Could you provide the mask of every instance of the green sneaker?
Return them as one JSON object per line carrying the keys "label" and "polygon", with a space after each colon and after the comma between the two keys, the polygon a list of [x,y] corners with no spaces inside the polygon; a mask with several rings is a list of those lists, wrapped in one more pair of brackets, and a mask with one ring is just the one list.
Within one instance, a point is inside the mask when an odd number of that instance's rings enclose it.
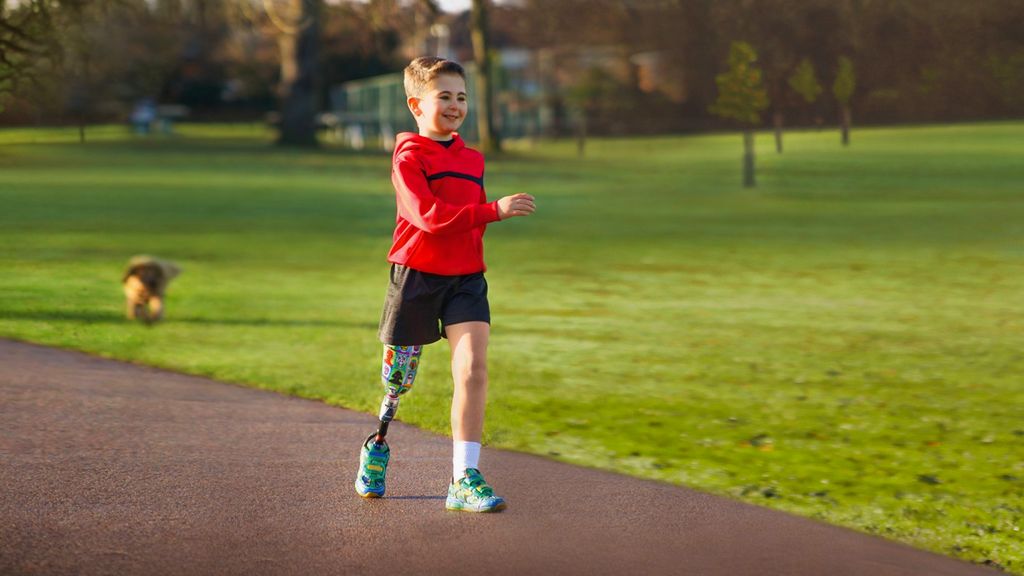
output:
{"label": "green sneaker", "polygon": [[385,491],[385,476],[390,454],[390,450],[386,442],[374,443],[375,434],[371,434],[363,444],[360,457],[360,465],[355,482],[355,491],[364,498],[378,498],[383,496]]}
{"label": "green sneaker", "polygon": [[505,509],[507,505],[504,499],[494,495],[493,490],[485,481],[479,470],[472,468],[466,470],[465,476],[449,486],[448,495],[446,501],[446,509],[457,511],[480,512],[497,512]]}

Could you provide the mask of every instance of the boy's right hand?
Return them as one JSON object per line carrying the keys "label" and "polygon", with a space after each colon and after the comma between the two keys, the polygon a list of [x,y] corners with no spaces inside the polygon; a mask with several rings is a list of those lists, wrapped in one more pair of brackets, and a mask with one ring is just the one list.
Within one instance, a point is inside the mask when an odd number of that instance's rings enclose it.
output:
{"label": "boy's right hand", "polygon": [[524,193],[514,194],[516,195],[505,196],[497,201],[498,216],[501,221],[511,217],[518,216],[526,216],[534,213],[535,209],[534,196]]}

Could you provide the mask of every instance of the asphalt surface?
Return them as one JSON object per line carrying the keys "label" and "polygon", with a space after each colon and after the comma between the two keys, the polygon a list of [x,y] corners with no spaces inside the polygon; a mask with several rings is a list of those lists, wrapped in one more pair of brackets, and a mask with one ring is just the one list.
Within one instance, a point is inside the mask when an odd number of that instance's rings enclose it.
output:
{"label": "asphalt surface", "polygon": [[485,449],[481,460],[488,479],[510,503],[507,512],[483,515],[445,512],[443,499],[450,471],[450,441],[397,422],[388,433],[393,452],[386,499],[362,501],[352,489],[360,441],[374,429],[375,417],[267,392],[29,344],[0,340],[0,574],[501,574],[858,575],[992,575],[1000,572],[847,530],[683,488],[563,464],[528,455]]}

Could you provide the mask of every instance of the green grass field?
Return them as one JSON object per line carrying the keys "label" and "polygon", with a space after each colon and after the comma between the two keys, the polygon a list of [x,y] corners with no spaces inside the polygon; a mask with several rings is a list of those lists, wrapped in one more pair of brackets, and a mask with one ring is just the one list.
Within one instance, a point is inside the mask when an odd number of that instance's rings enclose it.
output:
{"label": "green grass field", "polygon": [[[1024,573],[1024,122],[855,131],[848,150],[833,132],[790,133],[785,154],[776,155],[769,134],[759,136],[759,188],[740,188],[741,137],[730,135],[592,141],[583,160],[568,141],[521,148],[488,165],[489,196],[525,191],[537,196],[537,216],[491,225],[486,237],[492,305],[491,388],[486,441],[497,446],[688,486],[858,529],[945,554]],[[284,392],[375,413],[381,397],[376,329],[385,290],[394,208],[387,156],[336,151],[291,152],[267,146],[269,136],[257,128],[218,129],[183,126],[179,137],[144,139],[106,128],[82,147],[73,131],[0,131],[0,252],[0,335],[60,346]],[[123,265],[136,252],[176,259],[186,270],[170,291],[167,321],[153,329],[124,322],[119,281]],[[415,390],[403,401],[400,420],[447,434],[450,386],[445,345],[428,347]],[[360,438],[339,438],[339,450],[356,450]]]}

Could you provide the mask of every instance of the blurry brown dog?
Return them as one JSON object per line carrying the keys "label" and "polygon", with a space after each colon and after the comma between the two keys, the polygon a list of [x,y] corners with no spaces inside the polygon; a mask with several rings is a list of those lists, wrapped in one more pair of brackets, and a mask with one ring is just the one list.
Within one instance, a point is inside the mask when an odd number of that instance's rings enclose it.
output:
{"label": "blurry brown dog", "polygon": [[182,271],[174,263],[145,255],[139,255],[131,258],[122,280],[126,299],[126,314],[129,319],[137,319],[148,324],[161,320],[163,313],[163,302],[169,282]]}

